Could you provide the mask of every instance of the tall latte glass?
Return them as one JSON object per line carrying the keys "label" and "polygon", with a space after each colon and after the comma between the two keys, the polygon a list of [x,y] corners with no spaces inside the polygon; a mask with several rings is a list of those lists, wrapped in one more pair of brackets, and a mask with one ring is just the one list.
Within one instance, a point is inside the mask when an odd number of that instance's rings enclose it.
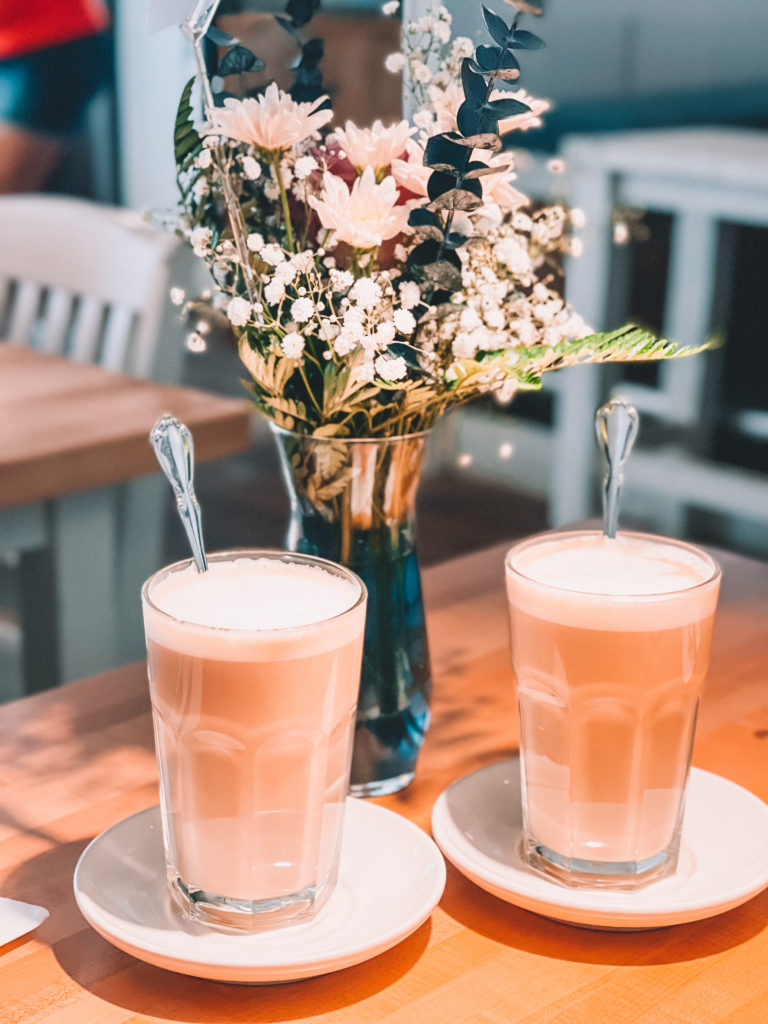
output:
{"label": "tall latte glass", "polygon": [[328,898],[337,879],[361,663],[366,591],[358,576],[332,563],[300,554],[247,550],[210,555],[208,572],[200,574],[188,560],[161,570],[145,583],[142,593],[167,872],[172,895],[187,913],[209,924],[252,931],[311,919]]}
{"label": "tall latte glass", "polygon": [[644,534],[625,533],[611,539],[596,531],[543,534],[512,547],[505,561],[510,616],[512,660],[518,694],[523,805],[523,856],[531,865],[570,885],[632,888],[673,872],[678,858],[684,799],[698,707],[708,663],[711,633],[721,574],[710,555],[688,544]]}

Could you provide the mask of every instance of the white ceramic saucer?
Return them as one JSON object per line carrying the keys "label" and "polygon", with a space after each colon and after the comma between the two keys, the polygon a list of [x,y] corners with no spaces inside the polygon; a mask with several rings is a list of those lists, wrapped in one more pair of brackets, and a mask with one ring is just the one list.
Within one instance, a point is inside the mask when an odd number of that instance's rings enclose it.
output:
{"label": "white ceramic saucer", "polygon": [[483,768],[455,782],[437,799],[432,816],[432,834],[447,858],[470,880],[502,900],[556,920],[589,927],[637,930],[660,927],[697,920],[727,911],[752,898],[768,886],[768,806],[751,793],[731,781],[695,768],[691,770],[677,873],[632,892],[575,889],[560,884],[529,868],[520,858],[518,850],[522,826],[519,763],[516,758]]}
{"label": "white ceramic saucer", "polygon": [[376,805],[349,798],[347,806],[338,886],[314,921],[250,935],[218,932],[184,918],[167,893],[159,807],[149,808],[122,821],[95,838],[81,855],[73,877],[76,900],[88,923],[113,945],[144,961],[176,972],[214,980],[247,983],[266,983],[307,978],[352,966],[391,948],[418,928],[428,917],[441,897],[445,882],[445,862],[431,838],[407,819]]}

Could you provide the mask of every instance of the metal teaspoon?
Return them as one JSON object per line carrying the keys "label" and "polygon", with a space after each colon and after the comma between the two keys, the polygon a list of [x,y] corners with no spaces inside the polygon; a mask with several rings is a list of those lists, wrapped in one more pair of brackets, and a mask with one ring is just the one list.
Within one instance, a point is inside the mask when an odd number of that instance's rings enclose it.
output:
{"label": "metal teaspoon", "polygon": [[635,407],[618,398],[614,398],[598,409],[595,416],[595,424],[598,442],[608,462],[608,471],[604,479],[603,490],[603,531],[607,537],[614,538],[617,529],[620,493],[624,478],[624,468],[637,435],[639,426],[639,416]]}
{"label": "metal teaspoon", "polygon": [[200,509],[194,489],[194,447],[191,433],[185,425],[169,414],[165,414],[157,421],[150,434],[150,439],[160,466],[172,486],[176,500],[177,509],[189,541],[197,570],[201,573],[206,571],[208,567],[204,548]]}

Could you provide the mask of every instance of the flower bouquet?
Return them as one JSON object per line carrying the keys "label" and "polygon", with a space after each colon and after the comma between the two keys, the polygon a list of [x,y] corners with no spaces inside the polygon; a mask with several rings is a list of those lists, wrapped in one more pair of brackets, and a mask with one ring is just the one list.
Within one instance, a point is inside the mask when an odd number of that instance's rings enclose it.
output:
{"label": "flower bouquet", "polygon": [[[385,62],[389,72],[405,71],[411,117],[391,125],[336,125],[318,70],[323,44],[302,34],[320,0],[290,0],[278,19],[297,43],[296,81],[288,93],[272,83],[248,94],[248,78],[265,64],[237,41],[209,27],[217,4],[202,0],[186,28],[196,48],[204,111],[203,123],[192,122],[192,80],[184,90],[174,131],[184,231],[197,255],[209,264],[219,303],[235,331],[255,404],[273,424],[292,498],[290,546],[339,560],[361,573],[371,593],[352,783],[355,793],[385,793],[409,782],[428,719],[430,675],[413,526],[413,501],[426,433],[446,411],[488,394],[507,403],[519,389],[540,389],[543,374],[578,363],[666,358],[690,353],[631,325],[606,333],[591,333],[560,293],[563,256],[574,252],[578,214],[560,205],[535,205],[515,187],[515,161],[507,138],[537,123],[548,105],[519,89],[520,55],[545,45],[519,22],[524,14],[539,13],[527,0],[507,0],[508,18],[482,7],[490,42],[476,46],[467,38],[451,38],[451,18],[444,6],[402,29],[403,49]],[[223,54],[212,81],[203,58],[202,41],[207,33]],[[397,16],[400,3],[388,2],[383,13]],[[224,89],[235,80],[239,96]]]}

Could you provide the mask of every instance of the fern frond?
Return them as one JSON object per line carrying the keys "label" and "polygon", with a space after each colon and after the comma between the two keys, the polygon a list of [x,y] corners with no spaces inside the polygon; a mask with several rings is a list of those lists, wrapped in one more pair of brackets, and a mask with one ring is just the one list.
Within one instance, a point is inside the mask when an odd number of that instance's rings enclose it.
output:
{"label": "fern frond", "polygon": [[613,331],[593,333],[582,338],[558,344],[552,351],[555,358],[549,368],[553,369],[580,363],[658,360],[691,356],[712,348],[717,344],[716,340],[711,340],[699,346],[684,346],[654,334],[647,330],[629,324]]}

